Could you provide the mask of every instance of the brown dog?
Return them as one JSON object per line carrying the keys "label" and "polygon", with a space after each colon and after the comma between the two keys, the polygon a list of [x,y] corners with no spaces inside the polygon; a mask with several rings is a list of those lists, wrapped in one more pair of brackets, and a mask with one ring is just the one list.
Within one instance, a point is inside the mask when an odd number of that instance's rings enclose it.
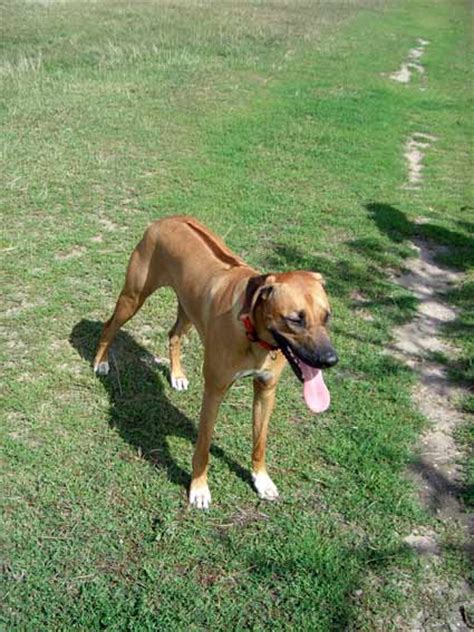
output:
{"label": "brown dog", "polygon": [[207,473],[211,439],[219,407],[229,387],[240,377],[254,376],[252,475],[255,487],[261,499],[273,500],[278,497],[278,490],[266,472],[265,451],[268,423],[274,405],[276,385],[287,359],[296,375],[304,384],[304,396],[307,404],[314,412],[321,412],[329,406],[329,395],[320,371],[335,364],[338,358],[329,340],[327,326],[330,310],[321,275],[317,273],[301,271],[261,276],[230,251],[220,239],[192,217],[174,216],[155,222],[147,230],[130,258],[124,286],[110,320],[105,324],[94,362],[94,369],[99,374],[107,374],[109,370],[108,353],[111,342],[121,326],[139,310],[147,297],[160,287],[169,285],[175,290],[178,300],[177,320],[169,334],[171,385],[178,390],[186,390],[188,383],[180,361],[180,338],[194,324],[204,346],[204,390],[197,443],[194,451],[192,480],[190,488],[190,504],[199,508],[208,508],[211,497],[207,482]]}

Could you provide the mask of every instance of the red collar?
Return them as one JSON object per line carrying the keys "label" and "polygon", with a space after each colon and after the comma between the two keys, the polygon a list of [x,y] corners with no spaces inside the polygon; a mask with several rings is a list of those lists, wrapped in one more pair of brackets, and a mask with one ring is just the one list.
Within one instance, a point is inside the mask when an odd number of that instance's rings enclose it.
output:
{"label": "red collar", "polygon": [[260,339],[258,336],[254,326],[249,316],[247,315],[240,318],[244,326],[246,331],[246,335],[249,341],[260,344],[259,345],[263,348],[270,351],[277,351],[278,347],[270,344],[265,341]]}

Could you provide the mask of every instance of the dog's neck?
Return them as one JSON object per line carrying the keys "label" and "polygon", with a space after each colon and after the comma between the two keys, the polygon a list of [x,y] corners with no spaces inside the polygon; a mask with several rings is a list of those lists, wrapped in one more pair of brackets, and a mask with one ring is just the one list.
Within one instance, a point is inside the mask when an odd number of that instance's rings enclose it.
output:
{"label": "dog's neck", "polygon": [[255,343],[259,344],[263,349],[270,351],[277,351],[278,347],[267,342],[259,338],[255,328],[251,320],[249,315],[243,315],[239,318],[243,324],[246,331],[246,336],[249,341]]}
{"label": "dog's neck", "polygon": [[246,336],[249,341],[257,344],[264,349],[268,351],[276,351],[278,347],[267,342],[259,337],[252,318],[253,313],[257,305],[258,300],[257,293],[264,283],[268,275],[254,275],[248,280],[241,300],[242,306],[239,313],[238,318],[242,323],[245,329]]}

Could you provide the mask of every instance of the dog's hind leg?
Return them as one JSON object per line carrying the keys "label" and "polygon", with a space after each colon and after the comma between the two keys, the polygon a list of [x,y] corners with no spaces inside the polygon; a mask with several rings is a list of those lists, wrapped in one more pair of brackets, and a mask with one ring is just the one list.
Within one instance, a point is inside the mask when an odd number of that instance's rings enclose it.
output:
{"label": "dog's hind leg", "polygon": [[187,390],[188,386],[188,381],[181,364],[181,337],[188,332],[192,325],[183,308],[179,302],[176,322],[169,333],[169,346],[170,368],[170,378],[172,387],[179,391]]}
{"label": "dog's hind leg", "polygon": [[146,247],[145,238],[139,244],[132,254],[129,263],[124,286],[118,299],[112,317],[105,323],[94,361],[94,371],[101,375],[106,375],[109,371],[108,351],[112,342],[120,328],[137,313],[149,295],[156,290],[159,286],[164,284],[159,277],[150,273],[152,266],[154,253]]}
{"label": "dog's hind leg", "polygon": [[144,302],[144,298],[139,295],[127,295],[123,290],[118,299],[113,315],[105,324],[99,344],[94,362],[94,369],[97,374],[102,375],[108,374],[109,370],[108,352],[111,344],[117,333],[122,326],[136,314]]}

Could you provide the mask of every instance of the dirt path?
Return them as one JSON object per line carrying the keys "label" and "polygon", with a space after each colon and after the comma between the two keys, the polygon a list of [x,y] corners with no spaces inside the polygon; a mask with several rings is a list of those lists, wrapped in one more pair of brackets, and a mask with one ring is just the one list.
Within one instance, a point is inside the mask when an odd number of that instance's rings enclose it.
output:
{"label": "dirt path", "polygon": [[459,497],[463,482],[460,461],[462,454],[454,439],[454,429],[467,420],[456,406],[464,390],[449,382],[445,366],[431,357],[434,352],[442,352],[445,356],[455,357],[457,351],[441,338],[441,327],[456,318],[456,311],[444,301],[443,294],[462,279],[463,275],[436,263],[435,258],[441,249],[426,241],[418,240],[413,243],[419,257],[408,260],[405,272],[393,280],[410,291],[419,299],[417,314],[413,320],[394,330],[394,341],[391,352],[414,370],[419,375],[419,382],[412,395],[417,408],[431,423],[421,437],[418,447],[419,459],[413,466],[411,473],[417,485],[422,502],[439,519],[439,534],[434,530],[415,531],[404,538],[407,545],[426,557],[426,582],[420,611],[409,629],[414,631],[455,630],[469,630],[469,606],[474,596],[467,583],[449,584],[437,576],[436,569],[443,553],[440,533],[447,528],[463,532],[466,552],[473,524]]}
{"label": "dirt path", "polygon": [[423,66],[420,61],[426,47],[429,43],[428,41],[418,37],[417,46],[409,50],[407,61],[402,64],[399,70],[390,74],[390,78],[400,83],[406,84],[410,82],[413,70],[417,72],[421,75],[423,75],[425,71]]}
{"label": "dirt path", "polygon": [[422,179],[423,160],[424,150],[430,147],[432,142],[436,140],[435,136],[428,134],[419,132],[414,134],[407,140],[406,145],[405,157],[408,164],[408,181],[403,188],[410,189],[416,189],[421,185]]}
{"label": "dirt path", "polygon": [[[465,514],[455,515],[460,508],[453,492],[461,484],[461,471],[458,463],[462,455],[453,438],[454,429],[465,420],[455,405],[463,393],[462,388],[449,383],[445,366],[431,358],[433,353],[440,352],[448,356],[455,357],[457,351],[440,338],[441,326],[456,319],[456,311],[443,300],[443,294],[462,279],[462,274],[438,265],[434,260],[437,248],[425,241],[418,240],[414,244],[420,257],[408,260],[406,272],[395,279],[398,284],[411,291],[419,300],[417,314],[413,320],[394,330],[393,353],[411,367],[419,375],[419,385],[412,395],[417,407],[431,423],[430,428],[423,434],[421,442],[420,471],[426,464],[422,490],[424,502],[436,510],[441,519],[452,515],[461,520]],[[436,478],[428,473],[433,470],[440,475]]]}
{"label": "dirt path", "polygon": [[[419,612],[411,623],[403,622],[402,629],[418,632],[468,630],[474,628],[473,613],[474,593],[466,582],[449,583],[446,574],[437,572],[443,556],[446,541],[459,541],[464,554],[468,555],[474,528],[473,517],[467,514],[462,502],[463,476],[461,465],[463,454],[455,439],[456,429],[468,420],[458,407],[464,393],[462,387],[450,383],[445,365],[435,359],[437,352],[450,359],[456,359],[457,351],[442,338],[442,326],[456,319],[456,310],[445,301],[446,292],[462,281],[464,274],[437,264],[436,257],[443,250],[428,240],[416,239],[411,243],[419,255],[406,261],[405,271],[392,280],[414,294],[419,301],[415,317],[409,322],[393,330],[394,339],[390,353],[409,366],[418,376],[418,382],[412,394],[414,405],[430,422],[417,447],[418,460],[412,464],[410,475],[415,482],[422,503],[437,519],[433,529],[415,530],[404,538],[404,542],[423,557],[425,573]],[[409,136],[405,146],[405,156],[407,163],[407,180],[402,188],[415,191],[420,190],[423,182],[423,156],[437,138],[430,134],[420,132]],[[420,90],[426,89],[426,74],[421,59],[429,42],[418,37],[417,47],[410,49],[407,59],[398,71],[390,74],[389,78],[403,84],[409,84],[414,70],[422,79]]]}

